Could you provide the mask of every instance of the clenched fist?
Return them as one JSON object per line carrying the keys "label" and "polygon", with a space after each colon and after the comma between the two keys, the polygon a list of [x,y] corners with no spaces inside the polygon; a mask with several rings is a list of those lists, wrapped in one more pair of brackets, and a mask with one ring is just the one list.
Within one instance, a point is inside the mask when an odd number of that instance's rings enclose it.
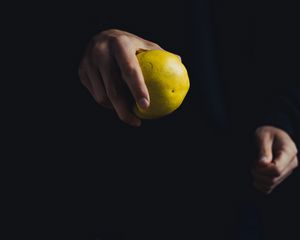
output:
{"label": "clenched fist", "polygon": [[277,186],[289,176],[298,165],[297,150],[295,143],[287,133],[281,129],[269,126],[264,126],[257,129],[255,135],[258,146],[259,153],[259,157],[255,164],[252,172],[254,179],[254,186],[260,191],[267,194],[271,193],[276,186]]}

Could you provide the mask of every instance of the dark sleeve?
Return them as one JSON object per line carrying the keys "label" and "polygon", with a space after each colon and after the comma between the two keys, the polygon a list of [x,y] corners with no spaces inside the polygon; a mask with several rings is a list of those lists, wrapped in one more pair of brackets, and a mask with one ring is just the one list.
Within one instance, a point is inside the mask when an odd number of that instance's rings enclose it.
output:
{"label": "dark sleeve", "polygon": [[284,130],[296,141],[298,148],[300,147],[300,90],[300,86],[295,86],[283,92],[281,96],[274,97],[270,104],[269,109],[265,114],[261,124],[274,126]]}
{"label": "dark sleeve", "polygon": [[[267,82],[265,89],[266,95],[270,96],[271,101],[265,97],[262,104],[266,104],[263,110],[263,123],[275,126],[284,130],[289,133],[292,138],[298,143],[298,148],[300,147],[299,143],[300,133],[300,87],[298,62],[300,51],[299,44],[300,38],[298,32],[294,30],[299,26],[300,20],[296,5],[283,4],[281,5],[274,5],[274,11],[262,12],[257,20],[261,23],[256,26],[257,30],[257,36],[256,47],[257,51],[258,75],[261,75],[263,81]],[[281,18],[278,18],[277,13],[282,12]]]}

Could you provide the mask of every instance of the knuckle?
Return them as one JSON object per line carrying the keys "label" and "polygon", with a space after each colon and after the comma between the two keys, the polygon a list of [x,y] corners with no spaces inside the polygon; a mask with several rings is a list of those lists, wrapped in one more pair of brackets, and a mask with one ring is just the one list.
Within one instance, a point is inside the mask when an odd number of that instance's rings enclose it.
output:
{"label": "knuckle", "polygon": [[113,47],[118,48],[123,48],[124,46],[128,41],[128,36],[124,35],[125,34],[117,35],[113,34],[107,37],[109,44],[111,44]]}
{"label": "knuckle", "polygon": [[121,32],[121,31],[117,29],[111,28],[112,29],[108,29],[101,32],[101,35],[106,36],[114,35],[120,32]]}
{"label": "knuckle", "polygon": [[255,132],[255,135],[258,137],[269,137],[273,135],[275,130],[274,131],[274,127],[266,125],[264,126],[258,127]]}
{"label": "knuckle", "polygon": [[106,43],[102,41],[97,41],[99,42],[94,43],[92,50],[93,53],[98,55],[102,55],[107,49],[107,45]]}
{"label": "knuckle", "polygon": [[99,33],[100,37],[105,37],[111,35],[114,31],[114,29],[109,29],[101,31],[100,35]]}
{"label": "knuckle", "polygon": [[257,136],[261,136],[264,131],[265,131],[265,127],[260,127],[256,129],[255,134]]}
{"label": "knuckle", "polygon": [[117,30],[115,29],[108,29],[103,31],[102,31],[98,34],[93,37],[91,42],[93,43],[91,44],[96,44],[98,42],[106,42],[111,36],[116,35],[117,35]]}

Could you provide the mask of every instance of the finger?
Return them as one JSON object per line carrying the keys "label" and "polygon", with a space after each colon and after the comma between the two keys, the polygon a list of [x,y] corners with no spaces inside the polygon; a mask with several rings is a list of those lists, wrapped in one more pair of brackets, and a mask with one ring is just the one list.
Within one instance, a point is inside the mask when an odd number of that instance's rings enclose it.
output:
{"label": "finger", "polygon": [[279,177],[272,177],[268,176],[260,175],[259,174],[254,176],[254,182],[259,186],[262,188],[268,189],[272,189],[276,187],[277,186],[289,176],[292,172],[292,170],[288,171],[290,172],[285,172],[284,174]]}
{"label": "finger", "polygon": [[94,98],[95,98],[94,95],[93,89],[89,78],[86,72],[86,64],[84,64],[84,59],[80,65],[79,70],[78,72],[81,83],[84,85],[93,97]]}
{"label": "finger", "polygon": [[137,104],[142,108],[146,109],[150,104],[150,99],[147,87],[146,86],[140,66],[138,60],[136,56],[136,49],[132,45],[128,37],[125,36],[121,38],[120,37],[115,41],[113,43],[112,47],[116,61],[121,71],[122,77],[128,86]]}
{"label": "finger", "polygon": [[261,174],[255,171],[253,171],[252,174],[255,182],[256,182],[263,186],[270,186],[274,183],[272,181],[273,177],[268,175]]}
{"label": "finger", "polygon": [[272,161],[273,156],[272,152],[273,138],[272,134],[270,132],[263,130],[259,128],[256,132],[256,138],[258,146],[259,152],[258,160],[258,164],[264,166]]}
{"label": "finger", "polygon": [[[107,95],[115,110],[119,118],[124,122],[128,124],[136,127],[141,125],[141,120],[136,117],[131,111],[130,104],[128,100],[124,95],[124,91],[126,91],[121,84],[121,77],[118,73],[119,71],[117,65],[111,57],[103,57],[100,62],[99,67]],[[108,54],[105,56],[109,56]]]}
{"label": "finger", "polygon": [[296,156],[293,160],[293,161],[290,162],[288,167],[284,169],[280,176],[276,177],[275,176],[265,175],[261,174],[256,171],[254,171],[252,172],[254,179],[257,183],[258,184],[264,187],[273,187],[273,188],[280,184],[281,182],[289,176],[298,165],[298,160]]}
{"label": "finger", "polygon": [[109,99],[107,96],[103,82],[101,75],[99,71],[96,67],[92,66],[89,64],[86,69],[87,71],[88,79],[89,77],[93,90],[94,94],[94,98],[95,100],[98,104],[108,108],[111,108],[111,104]]}
{"label": "finger", "polygon": [[256,166],[254,171],[258,174],[271,177],[277,177],[281,175],[282,174],[275,169],[277,168],[275,168],[273,163],[271,163],[265,166]]}
{"label": "finger", "polygon": [[274,188],[278,186],[279,185],[290,176],[293,172],[293,170],[291,170],[287,172],[280,177],[278,179],[274,180],[274,185],[273,183],[272,188]]}
{"label": "finger", "polygon": [[290,154],[285,151],[280,151],[276,157],[275,157],[273,161],[274,165],[274,170],[280,173],[282,173],[285,169],[289,167],[291,162],[293,161],[295,156],[291,156]]}
{"label": "finger", "polygon": [[269,185],[263,185],[261,182],[257,181],[257,185],[261,186],[261,188],[263,188],[270,193],[271,192],[277,187],[287,178],[291,175],[293,171],[292,170],[286,173],[282,176],[278,178],[273,180],[274,182],[273,184]]}
{"label": "finger", "polygon": [[293,158],[293,159],[283,171],[280,177],[278,177],[274,179],[273,180],[275,186],[275,184],[277,185],[279,184],[289,176],[291,175],[294,170],[294,169],[298,167],[298,160],[297,156]]}

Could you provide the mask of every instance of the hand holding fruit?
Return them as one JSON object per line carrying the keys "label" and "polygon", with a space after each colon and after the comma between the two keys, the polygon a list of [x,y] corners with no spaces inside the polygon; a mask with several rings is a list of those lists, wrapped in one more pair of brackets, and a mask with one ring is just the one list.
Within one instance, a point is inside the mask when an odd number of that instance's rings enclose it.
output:
{"label": "hand holding fruit", "polygon": [[[161,51],[153,51],[157,54],[144,54],[144,51],[151,50],[162,50],[157,44],[143,39],[130,33],[117,30],[107,30],[97,35],[92,39],[87,48],[79,68],[79,75],[82,83],[87,88],[98,104],[107,107],[113,107],[121,120],[133,126],[140,126],[141,121],[137,116],[141,118],[156,118],[172,112],[180,105],[188,90],[189,86],[189,82],[186,70],[176,55],[166,52],[162,54]],[[164,66],[161,64],[155,66],[155,61],[159,60],[162,58],[168,62]],[[128,97],[128,92],[130,92],[136,104],[135,110],[133,113],[133,104]],[[171,94],[175,100],[169,101],[166,97],[166,93]],[[175,77],[179,74],[184,79],[182,83]],[[154,78],[160,75],[157,71],[162,73],[162,78]],[[152,66],[154,71],[150,72],[148,66]],[[176,69],[175,65],[181,65]]]}

